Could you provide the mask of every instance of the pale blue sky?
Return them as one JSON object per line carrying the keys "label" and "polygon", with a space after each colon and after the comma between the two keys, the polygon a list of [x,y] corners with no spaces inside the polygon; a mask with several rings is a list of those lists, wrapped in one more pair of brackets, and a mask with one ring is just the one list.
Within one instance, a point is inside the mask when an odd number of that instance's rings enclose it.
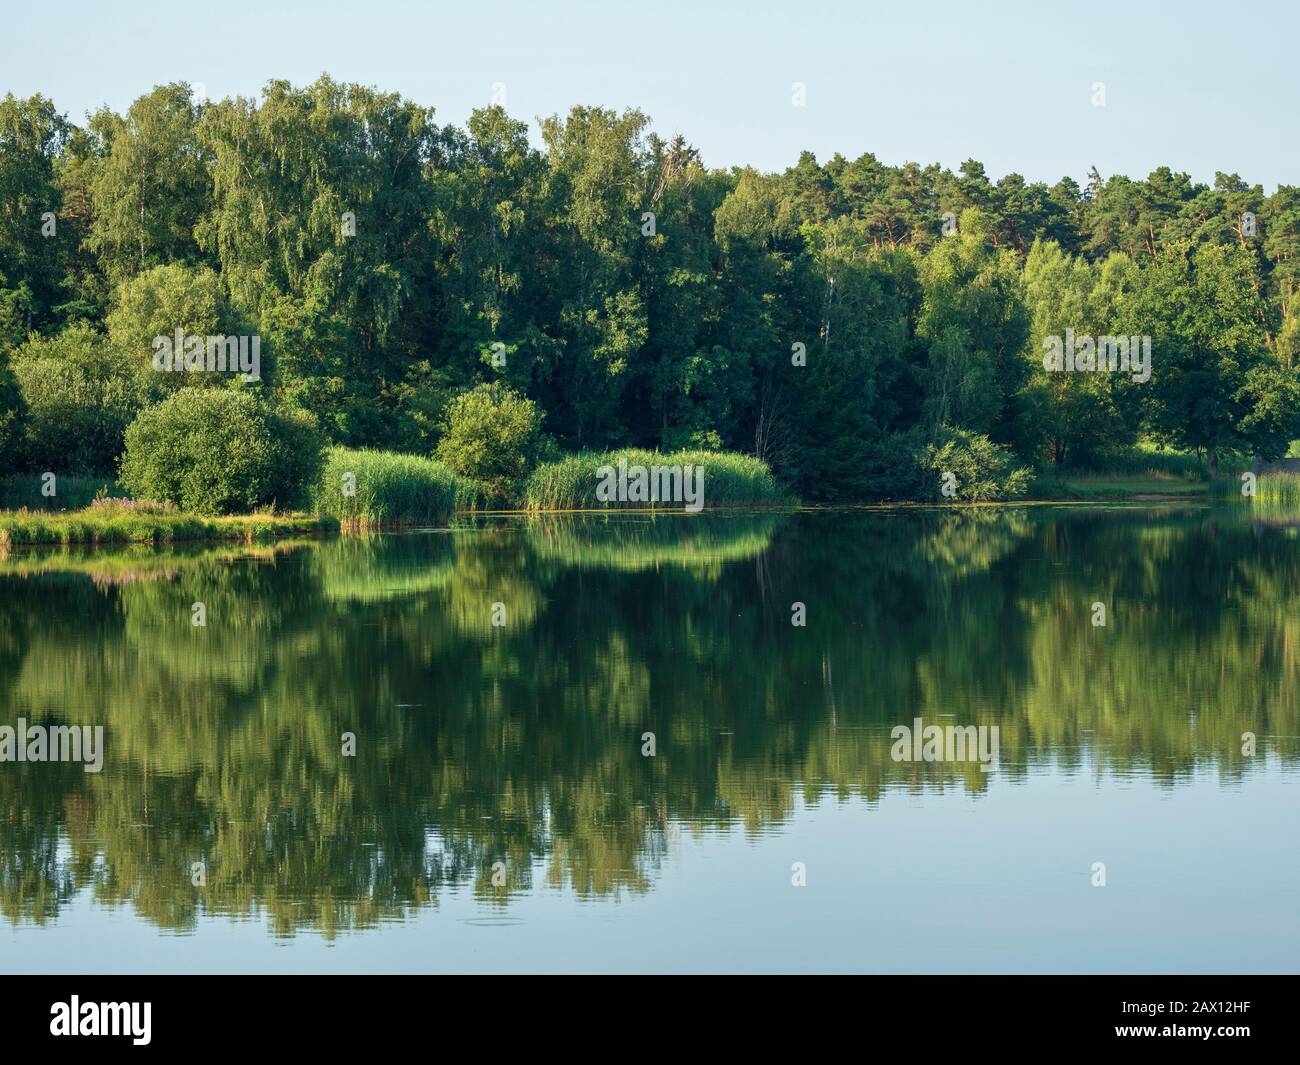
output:
{"label": "pale blue sky", "polygon": [[[255,93],[273,76],[304,84],[321,73],[395,90],[436,109],[440,121],[462,123],[472,108],[489,102],[494,82],[505,83],[507,110],[530,121],[580,103],[642,108],[665,136],[679,131],[700,148],[707,165],[783,169],[806,147],[825,160],[837,150],[852,158],[869,149],[887,163],[937,161],[955,169],[967,156],[981,159],[994,179],[1012,170],[1050,182],[1067,173],[1082,182],[1090,165],[1139,177],[1164,163],[1207,183],[1220,168],[1266,186],[1300,183],[1300,70],[1295,53],[1300,22],[1296,0],[1171,3],[1101,0],[984,3],[948,0],[871,2],[661,0],[630,5],[608,0],[461,0],[455,3],[223,0],[210,4],[57,0],[8,9],[0,20],[0,92],[45,93],[76,122],[103,102],[119,110],[155,84],[178,79],[203,84],[209,97]],[[791,106],[791,83],[807,85],[807,107]],[[1106,107],[1092,106],[1093,82],[1105,82]]]}

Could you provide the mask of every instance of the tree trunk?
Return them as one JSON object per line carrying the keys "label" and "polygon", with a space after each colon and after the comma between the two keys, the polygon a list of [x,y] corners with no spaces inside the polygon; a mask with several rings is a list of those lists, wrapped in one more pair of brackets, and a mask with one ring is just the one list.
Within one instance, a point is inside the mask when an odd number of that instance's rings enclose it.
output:
{"label": "tree trunk", "polygon": [[1215,478],[1218,474],[1217,457],[1217,452],[1215,447],[1212,445],[1207,448],[1207,462],[1208,472],[1211,479]]}

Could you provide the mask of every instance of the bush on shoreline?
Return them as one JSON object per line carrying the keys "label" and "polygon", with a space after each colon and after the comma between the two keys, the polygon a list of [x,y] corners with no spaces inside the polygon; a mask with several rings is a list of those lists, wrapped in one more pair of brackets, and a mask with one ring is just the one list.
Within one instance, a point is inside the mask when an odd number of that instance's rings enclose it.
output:
{"label": "bush on shoreline", "polygon": [[542,414],[535,403],[497,381],[462,393],[450,402],[443,428],[443,435],[436,448],[436,459],[456,474],[470,479],[495,501],[507,503],[517,498],[525,479],[545,450],[546,442],[541,430]]}
{"label": "bush on shoreline", "polygon": [[[919,488],[922,498],[937,502],[991,502],[1024,498],[1029,488],[1032,474],[1030,468],[1018,465],[1015,455],[1009,448],[990,441],[986,436],[948,427],[939,442],[929,444],[915,455],[922,482]],[[954,497],[943,496],[945,481],[950,474]]]}
{"label": "bush on shoreline", "polygon": [[157,405],[146,408],[128,429],[120,476],[121,485],[135,497],[174,502],[183,511],[201,515],[244,514],[272,507],[288,511],[305,507],[322,468],[322,440],[306,415],[297,411],[280,411],[245,390],[184,388]]}

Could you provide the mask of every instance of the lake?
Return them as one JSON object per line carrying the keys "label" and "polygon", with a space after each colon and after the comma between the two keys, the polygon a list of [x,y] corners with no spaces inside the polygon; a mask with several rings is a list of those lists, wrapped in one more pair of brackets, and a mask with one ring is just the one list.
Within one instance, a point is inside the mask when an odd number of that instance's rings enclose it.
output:
{"label": "lake", "polygon": [[247,547],[25,551],[0,559],[0,727],[103,727],[100,771],[74,760],[0,761],[0,972],[440,972],[515,971],[1222,972],[1294,971],[1297,954],[1300,572],[1296,530],[1253,525],[1201,507],[1131,505],[479,519],[441,530]]}

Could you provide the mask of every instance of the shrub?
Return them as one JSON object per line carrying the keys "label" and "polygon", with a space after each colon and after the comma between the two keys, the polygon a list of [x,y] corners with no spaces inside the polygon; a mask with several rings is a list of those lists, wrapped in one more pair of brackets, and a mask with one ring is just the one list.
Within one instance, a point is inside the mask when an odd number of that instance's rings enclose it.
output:
{"label": "shrub", "polygon": [[601,479],[596,471],[605,466],[617,468],[621,460],[631,466],[704,466],[704,506],[711,508],[734,506],[785,504],[793,500],[778,484],[767,465],[755,457],[728,452],[688,451],[665,453],[629,449],[610,453],[580,453],[538,466],[528,479],[523,491],[523,503],[528,509],[542,510],[656,506],[662,509],[681,509],[681,502],[622,502],[606,503],[598,499],[596,489]]}
{"label": "shrub", "polygon": [[985,435],[944,427],[938,442],[928,444],[915,454],[920,479],[919,498],[937,501],[952,501],[942,493],[946,473],[954,474],[957,501],[984,502],[1020,498],[1027,494],[1032,474],[1027,467],[1017,466],[1015,457],[1008,447],[991,442]]}
{"label": "shrub", "polygon": [[115,469],[123,446],[125,431],[147,400],[143,379],[111,351],[106,337],[87,323],[75,323],[54,337],[33,336],[13,354],[13,369],[29,412],[25,467],[34,470],[52,470],[60,473],[93,474]]}
{"label": "shrub", "polygon": [[476,481],[490,494],[500,500],[513,500],[518,494],[528,473],[542,455],[545,443],[541,430],[542,414],[534,403],[497,381],[460,394],[450,403],[443,425],[443,435],[436,449],[436,457],[455,473]]}
{"label": "shrub", "polygon": [[186,388],[159,404],[145,409],[127,430],[120,482],[134,496],[174,502],[186,511],[203,514],[245,513],[264,507],[296,508],[307,504],[322,467],[323,442],[307,417],[299,411],[278,411],[246,390]]}
{"label": "shrub", "polygon": [[459,489],[459,479],[441,463],[419,456],[374,450],[335,447],[329,450],[315,496],[315,505],[318,512],[336,517],[346,525],[365,528],[406,524],[429,525],[446,523],[455,507]]}

